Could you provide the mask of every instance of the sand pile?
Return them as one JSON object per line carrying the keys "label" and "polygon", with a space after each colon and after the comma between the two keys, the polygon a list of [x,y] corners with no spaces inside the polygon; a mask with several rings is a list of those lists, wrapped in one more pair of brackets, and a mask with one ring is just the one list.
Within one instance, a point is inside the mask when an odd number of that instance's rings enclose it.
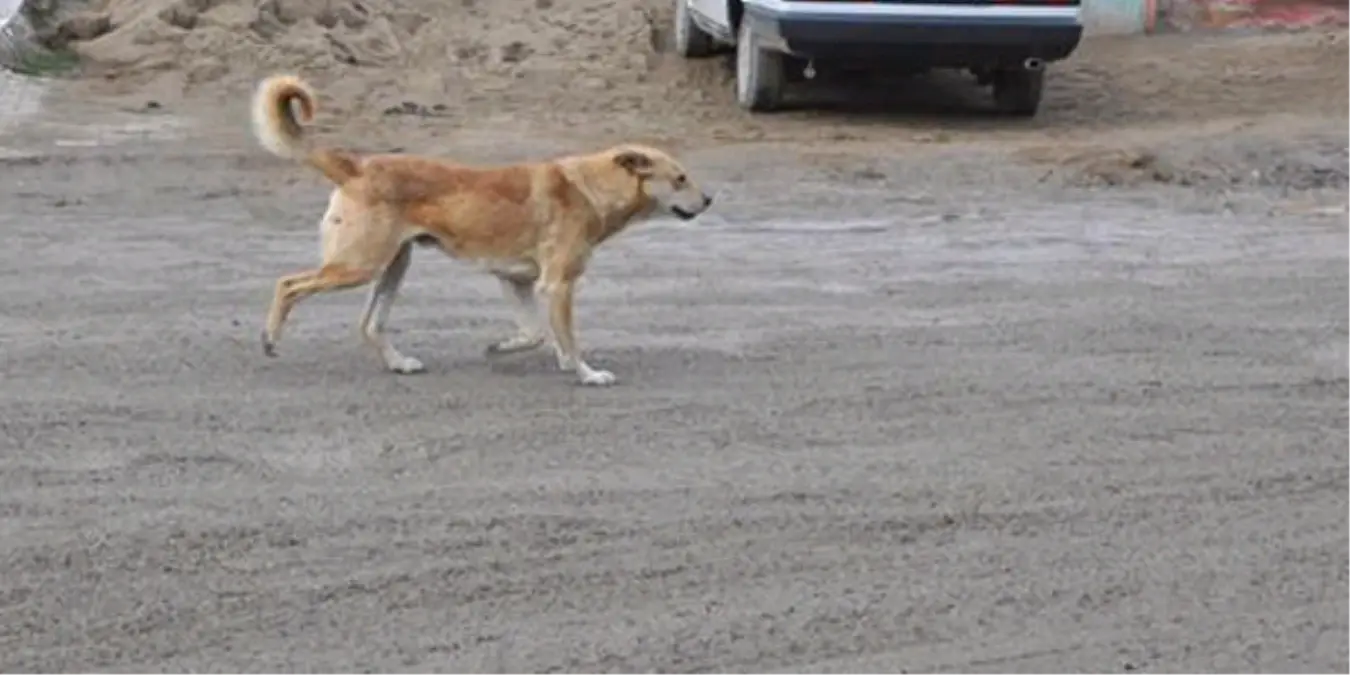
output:
{"label": "sand pile", "polygon": [[427,109],[450,110],[479,103],[503,111],[519,105],[550,107],[562,113],[615,112],[680,98],[681,83],[691,75],[663,54],[671,3],[663,0],[87,0],[65,20],[72,28],[60,38],[81,56],[85,75],[103,81],[108,89],[153,90],[158,97],[211,93],[234,96],[252,86],[263,73],[294,71],[318,83],[335,107],[365,113],[409,101]]}

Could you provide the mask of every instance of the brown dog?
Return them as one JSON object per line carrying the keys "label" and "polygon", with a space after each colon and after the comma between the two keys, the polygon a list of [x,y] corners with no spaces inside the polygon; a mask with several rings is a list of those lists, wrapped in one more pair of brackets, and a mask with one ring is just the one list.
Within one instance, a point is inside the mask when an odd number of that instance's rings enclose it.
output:
{"label": "brown dog", "polygon": [[524,351],[542,345],[546,335],[535,302],[536,293],[547,295],[552,340],[561,368],[574,371],[585,385],[608,385],[616,381],[612,373],[592,368],[583,360],[573,330],[573,289],[595,248],[639,219],[663,209],[687,221],[709,207],[712,199],[695,186],[677,161],[657,149],[626,144],[596,153],[497,168],[476,168],[428,157],[399,154],[366,155],[308,144],[301,128],[315,113],[315,94],[305,82],[293,76],[271,76],[260,83],[251,108],[254,134],[268,152],[313,166],[336,185],[321,221],[321,267],[283,277],[278,282],[262,339],[264,352],[271,357],[288,315],[299,300],[317,293],[375,283],[359,323],[366,341],[379,352],[388,369],[397,373],[422,372],[423,364],[400,353],[383,333],[390,309],[410,262],[412,243],[434,245],[452,257],[474,262],[497,277],[516,314],[517,334],[487,347],[490,354]]}

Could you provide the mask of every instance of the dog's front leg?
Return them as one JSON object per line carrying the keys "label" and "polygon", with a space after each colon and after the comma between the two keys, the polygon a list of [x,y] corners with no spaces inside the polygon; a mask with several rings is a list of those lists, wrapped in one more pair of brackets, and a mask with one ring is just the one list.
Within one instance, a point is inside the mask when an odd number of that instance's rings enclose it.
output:
{"label": "dog's front leg", "polygon": [[560,367],[566,370],[573,370],[583,385],[602,386],[614,384],[616,379],[612,372],[592,368],[582,358],[573,330],[573,310],[574,282],[571,280],[550,281],[543,285],[543,291],[548,295],[550,310],[550,322]]}

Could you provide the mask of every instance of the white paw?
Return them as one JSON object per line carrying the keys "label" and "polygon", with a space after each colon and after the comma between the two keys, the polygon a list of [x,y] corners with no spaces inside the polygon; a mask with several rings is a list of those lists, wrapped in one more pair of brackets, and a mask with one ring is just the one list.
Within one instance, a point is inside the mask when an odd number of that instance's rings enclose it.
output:
{"label": "white paw", "polygon": [[616,383],[616,378],[614,374],[608,371],[602,370],[589,370],[581,375],[580,380],[581,384],[588,386],[608,386]]}
{"label": "white paw", "polygon": [[403,356],[396,359],[390,360],[387,365],[390,371],[399,374],[413,374],[425,372],[425,366],[417,359],[410,357]]}

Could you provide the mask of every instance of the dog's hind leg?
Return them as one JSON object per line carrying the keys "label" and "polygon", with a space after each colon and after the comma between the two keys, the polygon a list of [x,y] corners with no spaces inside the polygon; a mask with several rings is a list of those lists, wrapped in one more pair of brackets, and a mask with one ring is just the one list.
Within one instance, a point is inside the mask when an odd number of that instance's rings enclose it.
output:
{"label": "dog's hind leg", "polygon": [[401,374],[421,373],[426,369],[419,360],[404,355],[392,345],[384,330],[393,304],[411,262],[412,246],[410,242],[402,245],[395,256],[372,287],[364,310],[359,321],[360,330],[367,343],[375,348],[390,371]]}
{"label": "dog's hind leg", "polygon": [[263,353],[269,356],[276,356],[275,347],[287,318],[294,307],[299,301],[314,294],[359,286],[369,282],[379,271],[379,267],[355,267],[339,264],[327,264],[320,268],[283,277],[277,282],[273,301],[268,314],[266,327],[262,336]]}
{"label": "dog's hind leg", "polygon": [[545,337],[534,290],[534,280],[497,275],[503,294],[512,308],[517,328],[515,335],[489,345],[485,350],[488,355],[504,354],[524,351],[536,348],[543,344]]}
{"label": "dog's hind leg", "polygon": [[263,352],[269,356],[275,356],[275,346],[290,313],[298,302],[311,295],[365,285],[392,266],[403,248],[403,242],[395,219],[388,213],[358,204],[345,197],[341,191],[335,190],[331,196],[329,206],[320,222],[320,243],[321,267],[279,279],[262,337]]}

